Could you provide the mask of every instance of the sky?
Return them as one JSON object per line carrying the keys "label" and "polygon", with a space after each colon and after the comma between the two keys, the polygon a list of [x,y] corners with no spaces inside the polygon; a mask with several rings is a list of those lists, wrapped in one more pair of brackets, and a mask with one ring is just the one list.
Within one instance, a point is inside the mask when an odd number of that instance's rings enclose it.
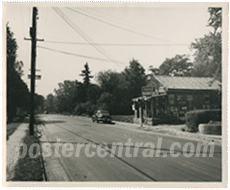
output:
{"label": "sky", "polygon": [[[46,97],[49,93],[54,93],[54,89],[58,87],[58,83],[68,80],[75,80],[82,81],[80,74],[83,69],[87,61],[94,77],[92,81],[95,83],[98,72],[109,70],[120,72],[129,66],[129,62],[133,59],[137,60],[147,71],[150,66],[159,67],[166,58],[172,58],[178,54],[184,54],[189,55],[192,61],[194,52],[189,47],[194,40],[202,37],[213,29],[207,26],[207,22],[209,17],[208,8],[212,3],[175,4],[159,3],[136,5],[132,4],[120,4],[116,6],[115,4],[73,4],[65,6],[61,4],[54,4],[47,6],[43,4],[38,4],[37,35],[37,39],[44,39],[44,42],[37,42],[37,57],[36,61],[37,75],[41,75],[41,80],[36,80],[36,93],[40,94]],[[31,61],[31,42],[23,38],[29,38],[29,28],[32,24],[32,8],[31,4],[23,4],[11,3],[4,6],[3,12],[4,16],[3,25],[7,23],[16,38],[18,46],[17,59],[23,61],[24,65],[24,74],[23,79],[30,87],[30,82],[28,77]]]}

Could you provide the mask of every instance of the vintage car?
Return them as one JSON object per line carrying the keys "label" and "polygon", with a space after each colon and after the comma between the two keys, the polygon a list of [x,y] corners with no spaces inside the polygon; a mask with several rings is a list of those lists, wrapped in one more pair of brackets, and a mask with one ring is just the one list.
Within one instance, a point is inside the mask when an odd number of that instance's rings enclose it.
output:
{"label": "vintage car", "polygon": [[105,122],[107,123],[111,123],[112,121],[112,119],[110,113],[106,110],[97,110],[92,117],[92,122],[95,122],[95,120],[98,124],[101,120],[104,124]]}

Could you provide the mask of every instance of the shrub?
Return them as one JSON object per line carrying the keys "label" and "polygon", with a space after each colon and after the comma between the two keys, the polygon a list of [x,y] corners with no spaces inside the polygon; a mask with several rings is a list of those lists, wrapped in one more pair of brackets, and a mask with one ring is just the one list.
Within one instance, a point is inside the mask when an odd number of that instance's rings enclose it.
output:
{"label": "shrub", "polygon": [[221,121],[221,110],[217,109],[212,109],[214,110],[196,110],[190,111],[186,113],[186,128],[185,130],[189,132],[197,132],[198,130],[198,125],[201,123],[208,123],[212,120],[213,121]]}
{"label": "shrub", "polygon": [[79,115],[86,114],[90,116],[92,116],[93,112],[96,110],[96,106],[92,103],[91,102],[88,102],[84,103],[80,103],[75,107],[73,115],[74,114]]}

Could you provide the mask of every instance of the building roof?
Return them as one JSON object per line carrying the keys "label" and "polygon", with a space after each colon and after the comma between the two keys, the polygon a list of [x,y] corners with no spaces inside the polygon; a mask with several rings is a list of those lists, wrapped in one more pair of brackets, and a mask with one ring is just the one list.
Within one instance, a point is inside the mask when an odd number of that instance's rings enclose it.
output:
{"label": "building roof", "polygon": [[217,80],[213,81],[213,78],[205,77],[181,77],[175,76],[173,77],[169,76],[165,76],[155,75],[154,78],[162,85],[168,88],[169,89],[179,89],[198,90],[216,90],[220,88],[220,82],[216,81]]}

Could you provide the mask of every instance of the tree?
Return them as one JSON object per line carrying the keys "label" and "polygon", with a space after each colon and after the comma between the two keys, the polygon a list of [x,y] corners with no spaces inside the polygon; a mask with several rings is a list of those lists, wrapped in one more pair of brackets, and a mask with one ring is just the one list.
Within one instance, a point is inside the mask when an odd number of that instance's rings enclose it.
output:
{"label": "tree", "polygon": [[22,69],[24,65],[22,61],[16,61],[16,64],[15,62],[14,67],[16,71],[20,77],[23,76],[23,70]]}
{"label": "tree", "polygon": [[159,70],[159,75],[179,76],[190,76],[191,74],[192,64],[189,60],[188,56],[184,55],[176,55],[176,56],[170,59],[168,58],[160,65]]}
{"label": "tree", "polygon": [[54,99],[55,99],[55,103],[56,111],[62,113],[62,112],[66,112],[70,113],[73,112],[74,109],[78,103],[85,102],[86,100],[86,96],[85,92],[84,85],[76,80],[74,81],[70,81],[68,80],[58,84],[59,88],[54,90],[56,95]]}
{"label": "tree", "polygon": [[[216,8],[208,8],[208,11],[210,15],[210,17],[208,21],[208,26],[213,27],[214,29],[214,33],[215,35],[218,31],[219,28],[220,30],[222,27],[222,8],[218,7]],[[221,33],[223,31],[219,31]]]}
{"label": "tree", "polygon": [[153,67],[151,64],[148,69],[148,74],[150,74],[153,75],[151,74],[158,75],[159,73],[159,68]]}
{"label": "tree", "polygon": [[23,80],[21,78],[22,72],[22,68],[23,64],[22,61],[16,61],[18,47],[13,32],[12,33],[10,29],[7,25],[7,37],[6,41],[7,49],[7,97],[7,121],[11,121],[16,114],[18,108],[23,109],[27,111],[29,104],[29,92],[27,86]]}
{"label": "tree", "polygon": [[130,99],[137,97],[137,96],[141,96],[141,87],[146,85],[147,81],[147,77],[145,74],[145,70],[138,61],[133,59],[130,63],[129,67],[126,67],[123,73],[125,82],[124,85],[127,85],[129,90],[129,93],[128,93],[130,101],[132,100]]}
{"label": "tree", "polygon": [[85,82],[83,82],[86,87],[88,87],[88,86],[90,83],[90,78],[92,78],[94,77],[90,75],[91,71],[89,69],[88,63],[87,63],[84,65],[85,69],[81,71],[83,72],[79,75],[82,76],[83,76],[83,81]]}
{"label": "tree", "polygon": [[45,101],[45,107],[46,111],[50,112],[54,112],[55,110],[54,102],[54,98],[53,94],[48,94]]}
{"label": "tree", "polygon": [[115,93],[117,89],[118,85],[120,82],[120,80],[121,74],[117,72],[110,70],[106,71],[103,71],[102,73],[102,71],[98,73],[96,79],[100,86],[102,90],[102,91],[111,93]]}
{"label": "tree", "polygon": [[[144,68],[135,60],[131,60],[130,63],[129,67],[125,68],[125,70],[124,71],[120,73],[113,71],[110,70],[102,72],[99,72],[96,78],[96,79],[100,86],[103,92],[98,102],[100,106],[99,107],[102,105],[110,110],[111,108],[113,114],[132,114],[131,106],[132,102],[132,98],[137,97],[141,95],[141,87],[145,85],[146,85],[146,77]],[[112,102],[109,102],[109,98],[111,98]],[[103,103],[104,100],[104,105]]]}
{"label": "tree", "polygon": [[101,89],[98,85],[94,84],[89,84],[89,85],[86,92],[87,94],[87,101],[91,102],[95,104],[99,98],[101,94]]}
{"label": "tree", "polygon": [[58,112],[70,112],[74,109],[75,105],[74,99],[75,97],[76,86],[77,82],[75,81],[70,81],[68,80],[58,84],[59,88],[54,90],[56,94],[57,98]]}
{"label": "tree", "polygon": [[104,92],[104,94],[103,92],[98,100],[98,106],[97,106],[98,108],[103,110],[103,109],[107,110],[112,114],[116,114],[117,112],[115,108],[116,108],[116,97],[112,94],[108,92]]}
{"label": "tree", "polygon": [[221,31],[222,23],[222,9],[220,8],[209,8],[208,11],[210,13],[210,17],[208,21],[208,26],[212,27],[214,30],[214,32],[210,32],[209,34],[204,36],[203,38],[197,39],[191,44],[191,48],[195,50],[194,67],[193,76],[199,76],[212,77],[217,80],[221,81],[222,75],[222,71],[221,67],[222,63],[222,29]]}
{"label": "tree", "polygon": [[42,95],[36,94],[34,96],[34,105],[35,111],[40,113],[44,112],[44,97]]}

